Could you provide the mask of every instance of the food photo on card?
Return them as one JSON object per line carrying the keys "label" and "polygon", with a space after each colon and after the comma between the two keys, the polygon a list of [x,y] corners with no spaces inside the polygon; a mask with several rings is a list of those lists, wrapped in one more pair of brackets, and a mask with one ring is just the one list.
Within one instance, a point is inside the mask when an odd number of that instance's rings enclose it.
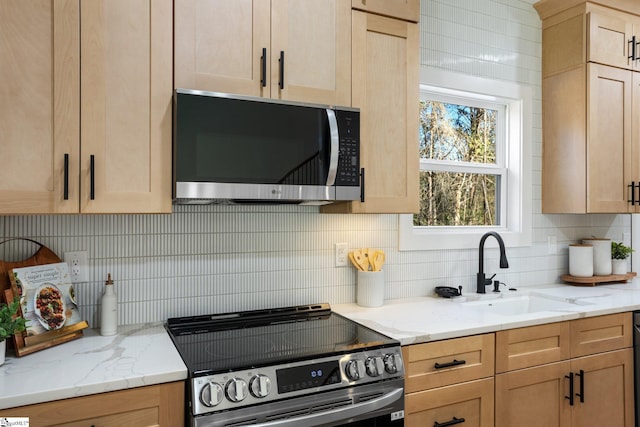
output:
{"label": "food photo on card", "polygon": [[77,306],[76,291],[73,286],[67,262],[56,263],[29,267],[15,268],[10,271],[10,279],[20,298],[21,307],[23,316],[27,321],[27,336],[37,335],[46,332],[60,329],[64,326],[69,326],[82,321]]}

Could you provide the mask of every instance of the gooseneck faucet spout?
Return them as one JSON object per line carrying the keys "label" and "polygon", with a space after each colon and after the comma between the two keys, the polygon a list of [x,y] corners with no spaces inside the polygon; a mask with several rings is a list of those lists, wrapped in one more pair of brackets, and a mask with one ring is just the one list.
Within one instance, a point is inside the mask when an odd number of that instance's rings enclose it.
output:
{"label": "gooseneck faucet spout", "polygon": [[506,256],[505,245],[500,235],[496,232],[488,232],[483,235],[480,241],[479,248],[479,269],[477,275],[477,293],[486,293],[485,288],[487,285],[491,285],[494,275],[487,279],[484,273],[484,245],[486,240],[489,236],[493,236],[498,241],[500,253],[500,268],[508,268],[509,266]]}

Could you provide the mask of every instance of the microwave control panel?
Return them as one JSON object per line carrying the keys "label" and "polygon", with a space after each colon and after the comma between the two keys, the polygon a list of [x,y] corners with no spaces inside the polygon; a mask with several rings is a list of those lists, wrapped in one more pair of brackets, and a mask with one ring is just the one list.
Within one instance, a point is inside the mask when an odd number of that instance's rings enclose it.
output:
{"label": "microwave control panel", "polygon": [[335,184],[339,186],[359,186],[360,184],[360,119],[359,112],[340,110],[336,110],[336,117],[339,133],[339,156],[338,167]]}

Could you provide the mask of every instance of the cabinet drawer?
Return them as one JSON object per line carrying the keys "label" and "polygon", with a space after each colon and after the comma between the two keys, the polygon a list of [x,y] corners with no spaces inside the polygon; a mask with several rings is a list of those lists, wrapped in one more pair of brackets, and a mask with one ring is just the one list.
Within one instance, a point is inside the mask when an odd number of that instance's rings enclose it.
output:
{"label": "cabinet drawer", "polygon": [[93,425],[106,427],[127,425],[132,426],[175,426],[182,425],[184,416],[184,382],[173,382],[79,397],[7,409],[0,410],[0,417],[29,417],[31,425],[42,427],[51,426],[64,426],[69,427]]}
{"label": "cabinet drawer", "polygon": [[405,422],[407,427],[416,427],[433,426],[437,423],[444,424],[451,421],[464,419],[464,426],[494,426],[494,378],[488,378],[420,392],[407,394],[405,402]]}
{"label": "cabinet drawer", "polygon": [[621,313],[617,314],[587,318],[571,321],[571,356],[572,358],[614,350],[631,347],[633,343],[632,318],[632,313]]}
{"label": "cabinet drawer", "polygon": [[570,330],[569,321],[549,324],[496,332],[496,372],[500,373],[568,359],[570,355]]}
{"label": "cabinet drawer", "polygon": [[418,23],[420,15],[420,0],[352,0],[352,8],[362,10],[368,12],[375,13]]}
{"label": "cabinet drawer", "polygon": [[434,388],[491,376],[494,374],[495,339],[493,334],[482,335],[452,339],[403,347],[403,355],[405,366],[405,388],[407,393]]}

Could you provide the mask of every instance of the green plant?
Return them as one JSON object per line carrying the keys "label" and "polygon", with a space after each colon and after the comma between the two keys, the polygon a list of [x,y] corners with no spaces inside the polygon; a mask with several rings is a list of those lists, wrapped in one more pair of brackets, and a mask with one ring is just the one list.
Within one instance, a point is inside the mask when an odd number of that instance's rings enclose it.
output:
{"label": "green plant", "polygon": [[26,327],[26,320],[22,317],[17,315],[20,305],[19,298],[15,298],[14,301],[8,304],[0,303],[0,341],[2,341],[18,332],[24,331]]}
{"label": "green plant", "polygon": [[612,259],[617,259],[622,260],[627,259],[630,254],[634,251],[631,247],[625,245],[621,242],[617,242],[611,241],[611,253]]}

